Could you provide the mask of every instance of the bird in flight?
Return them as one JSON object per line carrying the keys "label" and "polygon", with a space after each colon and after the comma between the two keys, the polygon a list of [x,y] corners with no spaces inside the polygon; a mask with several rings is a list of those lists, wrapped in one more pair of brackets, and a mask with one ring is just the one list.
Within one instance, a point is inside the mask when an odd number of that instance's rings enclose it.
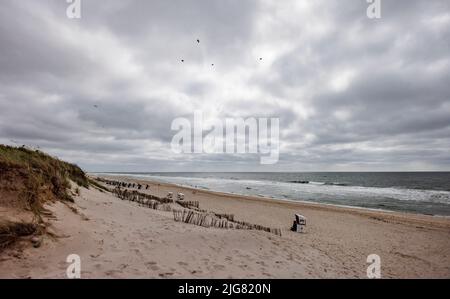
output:
{"label": "bird in flight", "polygon": [[[200,39],[196,39],[197,43],[200,44]],[[262,61],[264,59],[261,57],[260,56],[259,61]],[[183,63],[186,61],[183,59],[181,59],[181,62]],[[216,65],[214,63],[210,65],[213,67]]]}
{"label": "bird in flight", "polygon": [[93,105],[94,108],[98,108],[98,105]]}

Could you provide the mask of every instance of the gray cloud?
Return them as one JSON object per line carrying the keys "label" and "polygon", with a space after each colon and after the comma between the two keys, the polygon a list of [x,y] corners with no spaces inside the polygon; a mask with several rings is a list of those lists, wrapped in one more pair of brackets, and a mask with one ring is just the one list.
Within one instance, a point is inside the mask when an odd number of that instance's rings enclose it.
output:
{"label": "gray cloud", "polygon": [[[330,1],[162,1],[117,0],[103,1],[83,0],[81,20],[69,20],[65,14],[67,3],[63,0],[45,0],[33,2],[22,0],[4,0],[0,7],[0,143],[34,145],[93,171],[281,171],[354,170],[450,170],[450,86],[450,8],[447,0],[382,0],[382,19],[374,20],[366,18],[367,2],[362,0]],[[178,155],[171,152],[170,143],[174,133],[170,128],[172,120],[178,117],[191,117],[195,110],[202,110],[206,117],[279,117],[281,140],[280,163],[271,166],[261,165],[256,155]]]}

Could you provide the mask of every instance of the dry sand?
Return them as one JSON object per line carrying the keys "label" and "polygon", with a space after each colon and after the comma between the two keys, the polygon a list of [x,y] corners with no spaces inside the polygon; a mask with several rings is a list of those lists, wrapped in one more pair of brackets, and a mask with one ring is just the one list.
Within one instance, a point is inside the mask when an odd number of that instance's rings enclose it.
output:
{"label": "dry sand", "polygon": [[[23,245],[0,253],[0,278],[66,278],[66,259],[69,254],[78,254],[81,258],[82,278],[366,278],[367,255],[378,254],[381,258],[381,273],[383,278],[450,278],[450,222],[448,218],[375,211],[247,197],[197,190],[166,184],[144,182],[152,187],[147,193],[163,196],[170,192],[183,192],[188,200],[200,201],[200,208],[233,215],[239,220],[283,229],[282,237],[260,231],[227,230],[201,227],[173,221],[172,213],[152,210],[131,202],[121,200],[108,193],[103,193],[95,189],[82,189],[73,206],[79,213],[60,203],[49,206],[56,216],[49,229],[60,237],[54,239],[46,237],[42,246],[38,249]],[[299,234],[288,231],[295,212],[307,216],[307,233]]]}

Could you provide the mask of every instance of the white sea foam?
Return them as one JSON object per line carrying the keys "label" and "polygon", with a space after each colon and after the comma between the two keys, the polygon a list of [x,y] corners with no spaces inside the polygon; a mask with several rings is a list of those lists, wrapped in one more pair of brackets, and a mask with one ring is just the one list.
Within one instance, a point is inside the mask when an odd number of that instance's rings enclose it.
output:
{"label": "white sea foam", "polygon": [[207,178],[199,177],[171,176],[136,174],[120,174],[133,177],[150,178],[163,182],[179,184],[181,185],[225,192],[241,193],[239,191],[246,190],[245,194],[260,194],[266,196],[285,197],[302,199],[305,195],[318,196],[318,198],[331,197],[339,197],[351,199],[364,198],[374,198],[393,199],[403,201],[411,201],[450,204],[450,192],[446,191],[410,189],[387,187],[383,188],[379,187],[346,186],[339,183],[328,184],[324,182],[310,182],[306,184],[260,180],[243,180],[208,177]]}
{"label": "white sea foam", "polygon": [[370,187],[350,186],[336,182],[331,183],[311,181],[307,183],[298,183],[264,180],[225,178],[214,176],[201,177],[182,175],[128,174],[114,174],[118,175],[153,180],[168,183],[172,183],[185,186],[222,192],[247,195],[262,196],[270,198],[319,202],[338,205],[410,211],[429,214],[450,215],[450,191],[412,189],[391,187]]}

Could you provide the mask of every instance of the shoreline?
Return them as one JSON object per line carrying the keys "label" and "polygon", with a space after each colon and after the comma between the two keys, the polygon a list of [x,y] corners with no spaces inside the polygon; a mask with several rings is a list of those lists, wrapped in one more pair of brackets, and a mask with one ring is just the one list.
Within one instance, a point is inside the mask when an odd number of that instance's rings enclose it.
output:
{"label": "shoreline", "polygon": [[[217,191],[172,183],[162,182],[148,178],[119,175],[99,175],[95,173],[88,173],[93,178],[97,177],[115,180],[120,180],[150,184],[182,189],[199,193],[207,194],[230,198],[243,199],[251,201],[256,201],[267,202],[275,204],[280,204],[293,205],[300,208],[303,207],[314,209],[346,213],[350,213],[358,215],[371,216],[383,216],[401,221],[406,221],[419,222],[426,221],[435,222],[432,220],[436,220],[436,224],[441,227],[450,229],[450,216],[440,215],[435,215],[396,211],[353,206],[314,202],[309,201],[268,197],[262,196],[248,195],[218,191]],[[161,194],[163,197],[165,194]]]}
{"label": "shoreline", "polygon": [[[395,205],[385,209],[382,204],[380,207],[370,207],[363,204],[361,205],[357,202],[349,204],[343,203],[344,204],[322,201],[317,201],[313,198],[308,200],[302,199],[300,195],[288,198],[289,197],[279,194],[251,194],[230,192],[222,190],[215,190],[211,188],[199,186],[195,186],[188,184],[161,181],[153,177],[138,173],[113,173],[91,172],[89,175],[103,177],[101,176],[112,177],[125,177],[130,179],[148,181],[174,185],[190,189],[215,192],[216,193],[223,193],[232,196],[234,195],[248,197],[266,199],[270,199],[288,202],[300,202],[306,204],[315,204],[336,207],[361,209],[363,210],[398,213],[403,214],[420,215],[446,218],[450,218],[450,212],[426,211],[412,208],[408,209],[399,208]],[[398,188],[398,190],[405,190],[425,192],[445,192],[450,194],[450,190],[418,189],[408,189]],[[359,185],[346,185],[346,187],[363,188],[388,189],[397,189],[393,187],[372,187],[368,186],[364,187]],[[404,201],[406,206],[410,200],[396,199],[394,196],[393,200]],[[276,184],[281,183],[287,183],[289,182],[273,181],[268,181]],[[417,201],[418,204],[426,204],[426,201]],[[442,204],[446,206],[446,203],[437,201],[437,204]],[[200,177],[195,177],[198,179],[203,179]],[[414,202],[415,198],[410,201]],[[251,179],[249,182],[253,182]]]}

